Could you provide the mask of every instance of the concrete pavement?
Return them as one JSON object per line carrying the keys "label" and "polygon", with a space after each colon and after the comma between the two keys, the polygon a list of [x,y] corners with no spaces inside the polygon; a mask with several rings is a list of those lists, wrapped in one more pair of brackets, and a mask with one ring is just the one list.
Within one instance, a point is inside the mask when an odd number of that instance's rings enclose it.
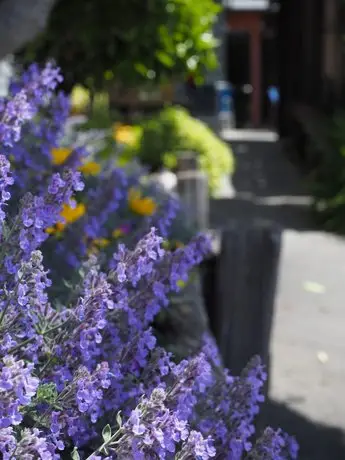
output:
{"label": "concrete pavement", "polygon": [[[343,239],[318,232],[303,232],[287,229],[284,233],[280,281],[278,291],[271,349],[273,358],[271,374],[271,396],[272,400],[301,415],[313,425],[325,427],[323,433],[313,439],[305,439],[305,433],[298,424],[289,424],[290,431],[295,430],[301,444],[303,459],[345,459],[345,307],[344,303],[345,281],[345,244]],[[332,428],[333,434],[338,430],[337,441],[328,441],[331,431],[326,428]]]}

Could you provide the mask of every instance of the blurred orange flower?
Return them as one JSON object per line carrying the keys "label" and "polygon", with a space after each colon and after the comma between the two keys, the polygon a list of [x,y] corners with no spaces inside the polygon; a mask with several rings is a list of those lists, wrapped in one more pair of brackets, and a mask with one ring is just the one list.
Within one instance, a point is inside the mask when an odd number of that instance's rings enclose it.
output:
{"label": "blurred orange flower", "polygon": [[86,211],[86,206],[82,203],[78,203],[74,207],[66,204],[63,205],[63,208],[60,214],[64,219],[64,222],[59,222],[53,227],[48,227],[45,231],[49,234],[54,234],[58,232],[62,232],[68,224],[70,224],[76,221],[84,215]]}
{"label": "blurred orange flower", "polygon": [[52,163],[55,165],[60,165],[64,163],[70,155],[72,153],[72,149],[68,148],[64,148],[60,147],[62,148],[53,148],[51,151]]}
{"label": "blurred orange flower", "polygon": [[110,243],[110,241],[108,239],[104,238],[97,238],[99,239],[94,239],[92,242],[92,244],[100,248],[104,248],[108,246]]}
{"label": "blurred orange flower", "polygon": [[113,138],[117,143],[128,144],[126,145],[131,145],[135,144],[136,140],[136,136],[134,131],[133,128],[129,125],[122,125],[118,123],[113,124]]}
{"label": "blurred orange flower", "polygon": [[142,197],[141,192],[133,188],[129,190],[128,197],[128,201],[130,209],[135,213],[144,216],[150,216],[155,213],[156,209],[157,209],[157,205],[153,199],[149,197]]}
{"label": "blurred orange flower", "polygon": [[101,170],[101,167],[99,163],[92,161],[90,161],[83,164],[83,165],[79,167],[79,169],[83,174],[88,175],[92,175],[94,176],[99,174]]}

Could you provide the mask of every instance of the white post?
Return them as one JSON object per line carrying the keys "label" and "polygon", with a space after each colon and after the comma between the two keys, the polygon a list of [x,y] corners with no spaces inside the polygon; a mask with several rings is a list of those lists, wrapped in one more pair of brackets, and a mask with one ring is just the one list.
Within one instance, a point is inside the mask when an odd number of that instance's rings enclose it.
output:
{"label": "white post", "polygon": [[13,67],[13,56],[8,56],[8,57],[1,60],[0,61],[0,97],[4,97],[8,95],[9,85],[14,72]]}
{"label": "white post", "polygon": [[178,173],[177,176],[177,190],[184,208],[185,210],[186,224],[198,230],[207,230],[209,226],[209,192],[207,175],[199,170],[186,170]]}

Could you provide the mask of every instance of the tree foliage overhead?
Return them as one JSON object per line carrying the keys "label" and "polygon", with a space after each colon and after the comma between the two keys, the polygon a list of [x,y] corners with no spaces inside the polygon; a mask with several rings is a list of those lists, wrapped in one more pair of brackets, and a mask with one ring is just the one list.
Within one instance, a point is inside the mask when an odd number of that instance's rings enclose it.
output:
{"label": "tree foliage overhead", "polygon": [[146,80],[159,80],[192,71],[197,75],[202,73],[204,69],[216,65],[214,50],[216,43],[212,34],[213,25],[220,9],[218,3],[213,0],[59,0],[52,12],[45,32],[21,51],[20,56],[25,62],[34,60],[43,61],[52,56],[63,69],[68,81],[72,83],[78,82],[95,89],[104,86],[104,80],[114,78],[119,81],[134,84]]}

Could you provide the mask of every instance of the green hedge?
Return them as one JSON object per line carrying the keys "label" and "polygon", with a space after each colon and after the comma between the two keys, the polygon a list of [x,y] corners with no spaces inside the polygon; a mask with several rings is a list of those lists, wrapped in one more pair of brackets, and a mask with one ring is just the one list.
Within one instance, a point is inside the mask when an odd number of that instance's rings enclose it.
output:
{"label": "green hedge", "polygon": [[189,115],[187,111],[181,108],[170,107],[164,109],[157,115],[145,121],[141,125],[141,133],[138,137],[138,141],[135,147],[132,146],[127,153],[131,155],[137,155],[143,164],[149,166],[152,170],[156,170],[163,166],[173,169],[177,163],[178,154],[184,151],[192,151],[198,154],[198,159],[200,167],[208,176],[210,189],[211,194],[216,191],[220,183],[221,177],[225,174],[231,174],[234,169],[234,161],[233,154],[230,147],[224,142],[205,124],[199,120]]}
{"label": "green hedge", "polygon": [[345,232],[345,112],[338,112],[329,123],[327,140],[328,146],[327,150],[323,149],[323,155],[320,155],[318,165],[311,174],[311,190],[314,200],[313,210],[318,221],[326,230],[344,234]]}

